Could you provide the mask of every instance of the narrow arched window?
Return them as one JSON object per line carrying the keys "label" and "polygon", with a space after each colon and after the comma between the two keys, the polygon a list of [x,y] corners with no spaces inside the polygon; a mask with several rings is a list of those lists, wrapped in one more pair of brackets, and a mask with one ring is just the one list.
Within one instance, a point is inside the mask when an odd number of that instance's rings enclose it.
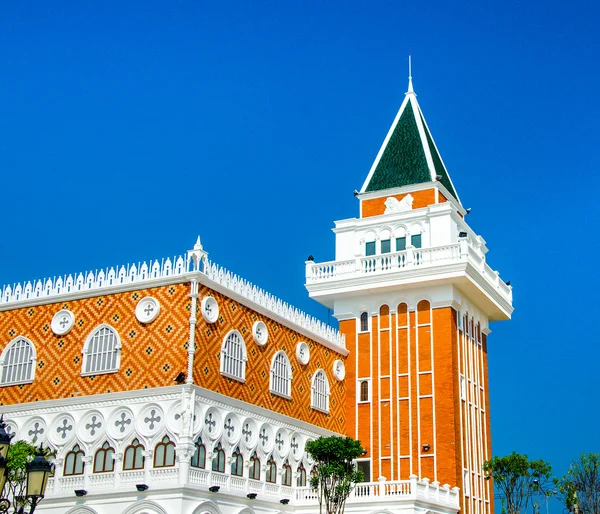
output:
{"label": "narrow arched window", "polygon": [[194,454],[191,459],[191,466],[194,467],[204,469],[206,465],[206,448],[202,441],[202,440],[199,436],[195,443],[195,450]]}
{"label": "narrow arched window", "polygon": [[276,483],[277,471],[277,465],[272,455],[267,461],[266,474],[266,482],[271,483]]}
{"label": "narrow arched window", "polygon": [[297,469],[297,487],[305,487],[307,484],[307,479],[306,470],[303,465],[301,463]]}
{"label": "narrow arched window", "polygon": [[166,436],[156,445],[154,453],[154,468],[167,467],[171,467],[175,465],[175,445],[168,436]]}
{"label": "narrow arched window", "polygon": [[123,470],[130,470],[143,469],[145,460],[143,453],[144,451],[144,447],[136,437],[129,446],[125,449],[124,455]]}
{"label": "narrow arched window", "polygon": [[363,332],[368,332],[369,328],[369,320],[368,313],[366,312],[362,312],[360,316],[360,331]]}
{"label": "narrow arched window", "polygon": [[71,451],[66,454],[63,472],[64,477],[65,476],[82,475],[84,471],[84,465],[83,458],[85,454],[78,444],[76,444]]}
{"label": "narrow arched window", "polygon": [[238,446],[232,454],[231,475],[234,476],[243,476],[243,457]]}
{"label": "narrow arched window", "polygon": [[245,343],[241,335],[236,331],[231,331],[224,339],[221,350],[221,354],[220,373],[228,377],[243,382],[245,379],[245,371],[247,356]]}
{"label": "narrow arched window", "polygon": [[212,471],[223,473],[225,472],[225,452],[222,448],[221,443],[218,443],[214,450],[215,455],[212,462]]}
{"label": "narrow arched window", "polygon": [[275,355],[272,361],[270,376],[270,389],[271,393],[288,398],[291,398],[291,386],[292,374],[289,359],[284,351],[278,351]]}
{"label": "narrow arched window", "polygon": [[0,356],[0,386],[27,383],[33,381],[35,373],[36,352],[33,343],[24,337],[18,337],[8,344]]}
{"label": "narrow arched window", "polygon": [[314,409],[327,413],[329,410],[329,396],[330,392],[328,380],[325,373],[321,368],[313,375],[311,390],[312,388],[311,400],[311,404]]}
{"label": "narrow arched window", "polygon": [[282,485],[291,487],[292,479],[292,469],[287,460],[286,460],[282,467]]}
{"label": "narrow arched window", "polygon": [[250,458],[249,464],[249,478],[255,480],[260,480],[260,461],[255,450]]}
{"label": "narrow arched window", "polygon": [[114,471],[114,462],[113,458],[114,452],[114,448],[112,448],[108,442],[105,442],[101,448],[96,451],[94,459],[94,465],[93,472],[96,473],[110,472]]}
{"label": "narrow arched window", "polygon": [[120,362],[121,346],[119,337],[116,331],[111,327],[107,325],[101,325],[95,329],[88,337],[84,345],[83,352],[82,375],[92,375],[104,373],[118,372]]}
{"label": "narrow arched window", "polygon": [[368,402],[369,400],[369,382],[366,380],[360,382],[360,401],[363,402]]}

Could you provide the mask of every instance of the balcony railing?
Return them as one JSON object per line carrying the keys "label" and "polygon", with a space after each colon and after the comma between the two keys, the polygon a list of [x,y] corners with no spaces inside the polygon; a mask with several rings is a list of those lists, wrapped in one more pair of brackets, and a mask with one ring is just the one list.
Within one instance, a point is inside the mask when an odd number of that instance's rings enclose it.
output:
{"label": "balcony railing", "polygon": [[485,261],[485,256],[479,251],[469,244],[467,240],[462,240],[455,244],[426,248],[418,248],[410,247],[403,251],[370,256],[363,256],[347,260],[316,263],[310,261],[306,263],[306,282],[307,286],[363,277],[391,274],[418,269],[422,269],[445,266],[463,262],[472,264],[480,273],[489,285],[498,291],[503,298],[512,303],[512,288],[504,283],[499,276]]}
{"label": "balcony railing", "polygon": [[[63,494],[72,495],[74,489],[86,489],[89,494],[132,490],[134,484],[143,483],[152,488],[157,488],[180,485],[207,488],[213,486],[220,486],[220,492],[229,492],[235,495],[244,496],[249,493],[255,493],[262,499],[271,499],[278,502],[282,499],[290,499],[290,504],[305,506],[318,506],[318,493],[309,487],[292,487],[209,471],[204,469],[190,468],[187,472],[187,480],[182,480],[181,473],[186,473],[184,465],[165,468],[153,468],[146,470],[124,471],[49,478],[47,497],[52,498]],[[351,503],[415,501],[420,500],[449,506],[459,509],[459,489],[431,482],[426,478],[420,481],[413,475],[410,480],[392,481],[382,480],[357,484],[347,501]]]}

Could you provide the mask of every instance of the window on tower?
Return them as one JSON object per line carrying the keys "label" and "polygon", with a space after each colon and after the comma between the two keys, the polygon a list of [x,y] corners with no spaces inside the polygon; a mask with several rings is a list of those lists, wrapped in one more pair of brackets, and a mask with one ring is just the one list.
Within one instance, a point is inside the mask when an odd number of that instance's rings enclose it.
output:
{"label": "window on tower", "polygon": [[386,253],[390,253],[391,249],[391,239],[381,240],[381,252],[382,254]]}
{"label": "window on tower", "polygon": [[260,460],[255,450],[250,458],[249,465],[249,479],[256,480],[260,480]]}
{"label": "window on tower", "polygon": [[411,235],[411,244],[416,248],[421,248],[422,246],[422,235],[420,234],[415,234]]}
{"label": "window on tower", "polygon": [[24,337],[18,337],[8,344],[0,356],[0,386],[27,383],[33,381],[35,373],[36,352],[33,343]]}
{"label": "window on tower", "polygon": [[226,457],[220,441],[214,449],[214,456],[212,462],[212,471],[223,473],[225,472],[225,463]]}
{"label": "window on tower", "polygon": [[359,401],[362,402],[369,402],[370,398],[369,397],[369,382],[368,380],[364,380],[360,382],[360,392]]}
{"label": "window on tower", "polygon": [[171,467],[175,465],[175,445],[167,435],[156,445],[154,452],[154,467],[158,468],[161,467]]}
{"label": "window on tower", "polygon": [[360,332],[368,332],[369,328],[369,320],[368,313],[366,312],[362,312],[360,316]]}
{"label": "window on tower", "polygon": [[123,470],[144,469],[144,464],[145,458],[143,453],[144,451],[144,447],[136,437],[129,446],[125,450],[124,455]]}
{"label": "window on tower", "polygon": [[232,453],[231,474],[233,476],[243,476],[243,457],[238,446],[236,448],[233,454]]}
{"label": "window on tower", "polygon": [[230,378],[243,382],[245,381],[245,375],[247,356],[245,343],[239,331],[233,330],[225,338],[221,347],[220,366],[220,370],[221,374]]}
{"label": "window on tower", "polygon": [[367,242],[365,245],[365,255],[367,256],[371,256],[375,255],[376,251],[376,243],[377,242],[373,241],[371,242]]}
{"label": "window on tower", "polygon": [[398,237],[400,238],[396,238],[396,251],[402,251],[406,250],[406,237]]}
{"label": "window on tower", "polygon": [[266,482],[271,483],[276,483],[277,473],[277,465],[272,455],[267,461],[266,472],[266,479],[265,477]]}

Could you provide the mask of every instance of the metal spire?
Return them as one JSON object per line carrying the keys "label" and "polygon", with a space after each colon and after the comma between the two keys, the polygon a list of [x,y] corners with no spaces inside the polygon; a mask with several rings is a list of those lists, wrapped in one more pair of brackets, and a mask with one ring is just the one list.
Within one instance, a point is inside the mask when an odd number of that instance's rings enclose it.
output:
{"label": "metal spire", "polygon": [[411,55],[409,55],[408,58],[409,77],[409,81],[407,93],[414,93],[414,91],[412,81],[412,70]]}

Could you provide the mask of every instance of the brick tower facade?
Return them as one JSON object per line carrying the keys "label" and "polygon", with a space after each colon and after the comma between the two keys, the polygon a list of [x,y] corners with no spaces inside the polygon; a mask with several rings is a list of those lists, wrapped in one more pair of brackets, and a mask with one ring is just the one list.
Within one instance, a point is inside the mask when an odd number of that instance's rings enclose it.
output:
{"label": "brick tower facade", "polygon": [[482,463],[491,457],[487,359],[487,339],[490,321],[509,319],[512,312],[512,290],[486,262],[487,244],[464,221],[468,211],[464,209],[428,128],[409,79],[409,89],[360,192],[356,193],[360,206],[360,217],[335,222],[336,259],[326,263],[307,262],[306,283],[310,296],[333,310],[348,347],[346,413],[348,434],[362,441],[367,454],[358,462],[367,480],[402,480],[414,475],[438,485],[460,486],[462,512],[487,514],[493,510],[491,485],[483,479]]}

